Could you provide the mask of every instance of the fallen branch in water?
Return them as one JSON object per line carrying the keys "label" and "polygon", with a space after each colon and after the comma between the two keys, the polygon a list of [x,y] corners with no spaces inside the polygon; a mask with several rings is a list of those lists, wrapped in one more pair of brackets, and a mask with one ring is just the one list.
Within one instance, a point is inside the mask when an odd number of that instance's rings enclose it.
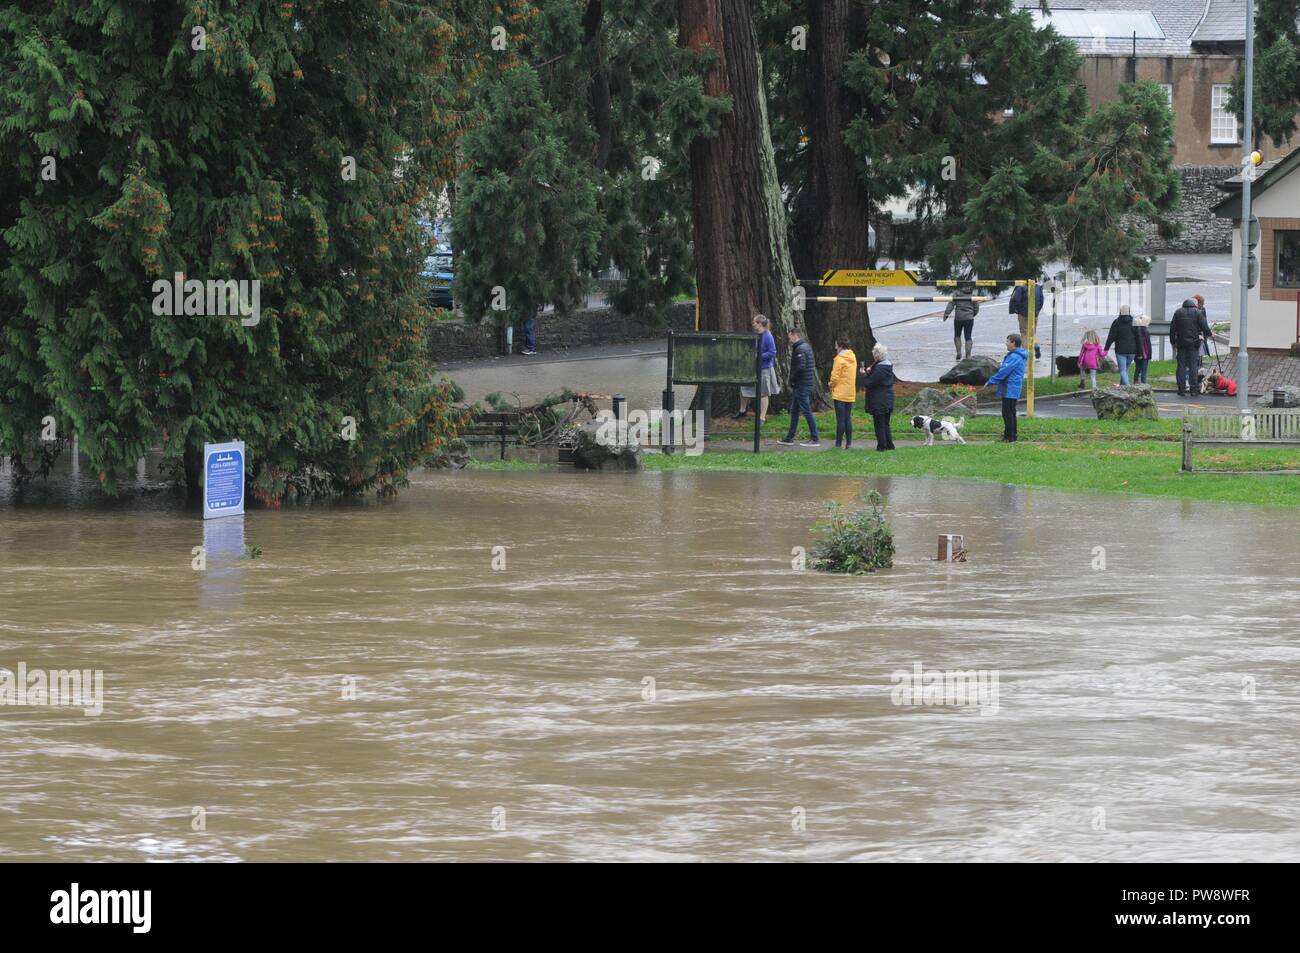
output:
{"label": "fallen branch in water", "polygon": [[485,399],[491,410],[518,414],[520,418],[516,433],[521,444],[529,446],[551,445],[578,425],[580,415],[585,411],[592,420],[597,416],[596,400],[609,399],[608,395],[574,392],[566,388],[558,394],[549,395],[538,402],[526,405],[521,404],[516,393],[513,401],[499,392],[487,395]]}

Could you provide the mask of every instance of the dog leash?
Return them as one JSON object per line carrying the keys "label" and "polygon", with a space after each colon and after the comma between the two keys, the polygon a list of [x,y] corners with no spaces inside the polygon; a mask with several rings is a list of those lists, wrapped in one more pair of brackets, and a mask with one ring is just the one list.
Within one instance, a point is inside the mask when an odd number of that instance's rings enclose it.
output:
{"label": "dog leash", "polygon": [[972,394],[968,394],[954,401],[930,415],[933,417],[958,404],[975,395],[973,392]]}

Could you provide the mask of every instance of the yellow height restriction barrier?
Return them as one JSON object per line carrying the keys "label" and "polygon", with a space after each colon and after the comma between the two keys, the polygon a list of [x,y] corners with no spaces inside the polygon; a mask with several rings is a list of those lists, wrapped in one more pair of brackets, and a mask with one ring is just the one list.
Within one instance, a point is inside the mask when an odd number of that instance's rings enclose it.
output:
{"label": "yellow height restriction barrier", "polygon": [[829,269],[824,272],[819,284],[823,286],[853,287],[916,286],[920,284],[918,272],[902,269]]}
{"label": "yellow height restriction barrier", "polygon": [[823,303],[845,302],[862,303],[917,303],[948,302],[956,300],[968,300],[976,302],[986,302],[992,300],[991,296],[936,295],[930,296],[817,296],[808,300]]}

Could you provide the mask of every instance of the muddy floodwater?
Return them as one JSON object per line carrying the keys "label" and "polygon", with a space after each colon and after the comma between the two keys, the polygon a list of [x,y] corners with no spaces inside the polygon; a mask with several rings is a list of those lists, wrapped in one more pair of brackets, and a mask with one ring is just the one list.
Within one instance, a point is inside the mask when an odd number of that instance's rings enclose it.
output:
{"label": "muddy floodwater", "polygon": [[[631,476],[481,472],[420,474],[395,502],[295,507],[204,523],[163,493],[103,503],[67,475],[18,495],[0,490],[0,668],[102,670],[103,714],[53,707],[0,707],[0,845],[5,860],[1151,860],[1296,860],[1300,848],[1300,519],[1285,510],[1090,496],[947,481],[871,481],[885,494],[898,545],[897,568],[863,580],[792,569],[825,499],[851,503],[868,481],[847,478],[653,473]],[[896,705],[897,672],[982,671],[997,675],[996,705]],[[934,563],[938,532],[964,533],[968,563]],[[206,569],[191,568],[201,545]]]}

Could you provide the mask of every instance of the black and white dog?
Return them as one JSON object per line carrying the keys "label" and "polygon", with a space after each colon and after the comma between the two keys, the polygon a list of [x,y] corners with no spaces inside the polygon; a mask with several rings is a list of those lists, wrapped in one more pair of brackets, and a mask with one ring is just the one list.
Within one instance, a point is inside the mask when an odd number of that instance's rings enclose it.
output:
{"label": "black and white dog", "polygon": [[924,431],[926,436],[926,446],[932,446],[936,435],[940,435],[943,440],[954,441],[962,444],[966,443],[959,432],[964,422],[964,418],[960,417],[954,422],[950,420],[934,418],[929,416],[919,415],[913,417],[911,421],[913,428]]}

